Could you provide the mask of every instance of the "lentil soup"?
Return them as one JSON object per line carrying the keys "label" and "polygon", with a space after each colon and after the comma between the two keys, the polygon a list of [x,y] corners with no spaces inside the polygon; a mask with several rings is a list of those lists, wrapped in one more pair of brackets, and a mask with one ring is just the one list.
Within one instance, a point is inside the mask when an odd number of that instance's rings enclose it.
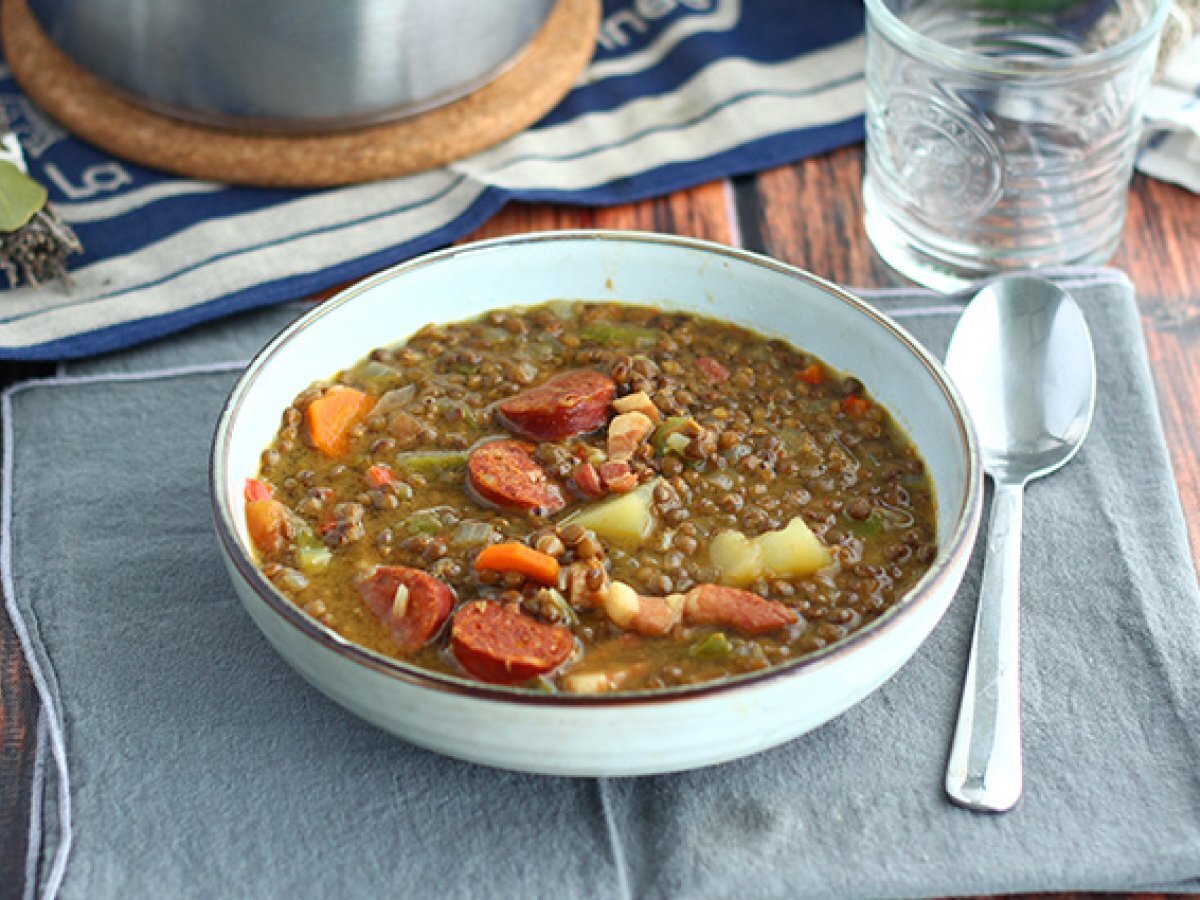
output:
{"label": "lentil soup", "polygon": [[310,615],[360,645],[426,668],[492,683],[574,693],[644,690],[709,681],[767,667],[823,648],[879,617],[914,585],[936,556],[934,491],[923,462],[903,430],[857,381],[788,343],[694,314],[620,304],[558,301],[529,308],[494,311],[475,321],[425,327],[402,344],[386,347],[296,396],[246,493],[246,522],[263,572],[284,595]]}

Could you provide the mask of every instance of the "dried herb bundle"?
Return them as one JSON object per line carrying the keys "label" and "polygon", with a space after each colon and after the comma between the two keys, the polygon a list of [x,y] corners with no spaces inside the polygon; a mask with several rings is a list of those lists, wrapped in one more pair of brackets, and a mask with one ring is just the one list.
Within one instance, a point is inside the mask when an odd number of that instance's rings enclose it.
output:
{"label": "dried herb bundle", "polygon": [[0,137],[0,268],[12,289],[23,282],[36,286],[56,278],[67,282],[66,258],[82,250],[82,245],[70,227],[60,219],[47,201],[47,190],[26,173],[23,156],[15,134],[9,132]]}

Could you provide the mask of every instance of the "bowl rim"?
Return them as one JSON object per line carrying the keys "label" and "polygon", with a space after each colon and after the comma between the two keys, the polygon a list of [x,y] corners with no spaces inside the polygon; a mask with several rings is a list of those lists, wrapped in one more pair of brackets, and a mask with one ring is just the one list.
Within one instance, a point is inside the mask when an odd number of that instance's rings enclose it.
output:
{"label": "bowl rim", "polygon": [[[885,637],[924,606],[970,557],[982,512],[984,475],[977,437],[963,401],[938,360],[892,318],[840,286],[800,268],[754,252],[700,239],[652,232],[578,229],[511,235],[453,246],[405,261],[348,286],[286,326],[254,356],[229,393],[217,421],[209,459],[210,500],[217,536],[228,562],[265,607],[298,632],[343,659],[407,685],[470,698],[556,708],[656,706],[748,691],[834,664]],[[665,246],[734,260],[771,271],[813,286],[866,316],[912,354],[939,388],[954,417],[959,445],[966,450],[966,475],[962,511],[947,542],[940,548],[932,566],[904,596],[876,620],[823,649],[791,661],[712,682],[649,691],[592,695],[538,693],[525,688],[489,684],[417,667],[358,645],[307,615],[270,583],[237,538],[224,490],[231,433],[243,403],[266,368],[297,332],[308,329],[360,295],[410,272],[462,257],[527,245],[557,242],[595,242]]]}

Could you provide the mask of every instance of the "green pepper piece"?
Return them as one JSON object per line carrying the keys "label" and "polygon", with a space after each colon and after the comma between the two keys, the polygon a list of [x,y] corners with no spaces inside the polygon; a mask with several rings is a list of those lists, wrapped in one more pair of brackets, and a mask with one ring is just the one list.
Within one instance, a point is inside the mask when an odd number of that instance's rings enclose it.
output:
{"label": "green pepper piece", "polygon": [[468,460],[468,454],[464,451],[414,451],[398,453],[395,457],[396,464],[408,471],[428,475],[439,475],[465,468]]}
{"label": "green pepper piece", "polygon": [[629,324],[606,322],[594,322],[583,329],[579,335],[584,339],[604,346],[633,347],[644,349],[654,346],[659,336],[657,331],[651,328]]}
{"label": "green pepper piece", "polygon": [[859,520],[845,515],[846,526],[849,531],[858,537],[865,539],[879,536],[885,529],[885,524],[883,518],[877,510],[873,510],[867,519]]}
{"label": "green pepper piece", "polygon": [[723,632],[714,632],[701,639],[692,646],[688,654],[694,658],[716,660],[726,659],[732,653],[732,645]]}
{"label": "green pepper piece", "polygon": [[399,376],[398,370],[388,365],[374,360],[369,359],[351,368],[347,379],[349,383],[358,385],[378,392],[384,390],[388,385],[393,383]]}
{"label": "green pepper piece", "polygon": [[332,553],[311,528],[305,524],[301,527],[297,527],[294,548],[294,555],[296,564],[300,570],[307,574],[313,574],[322,572],[326,570],[332,558]]}
{"label": "green pepper piece", "polygon": [[463,418],[463,422],[472,429],[478,429],[479,425],[479,421],[475,411],[470,404],[460,400],[457,405],[461,411]]}
{"label": "green pepper piece", "polygon": [[657,427],[650,440],[651,445],[658,456],[682,452],[677,448],[672,446],[668,439],[673,435],[680,434],[686,437],[683,432],[694,425],[693,417],[683,416],[672,416],[667,418]]}
{"label": "green pepper piece", "polygon": [[406,523],[407,529],[416,534],[433,534],[441,531],[443,527],[440,517],[431,510],[421,510],[408,517]]}

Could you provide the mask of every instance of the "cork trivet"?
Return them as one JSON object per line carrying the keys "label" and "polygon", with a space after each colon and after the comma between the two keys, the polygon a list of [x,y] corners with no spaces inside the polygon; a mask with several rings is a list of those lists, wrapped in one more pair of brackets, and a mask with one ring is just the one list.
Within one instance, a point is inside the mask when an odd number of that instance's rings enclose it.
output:
{"label": "cork trivet", "polygon": [[535,123],[562,99],[591,59],[600,20],[600,0],[559,0],[532,42],[506,71],[478,90],[452,103],[399,121],[352,130],[314,135],[289,135],[236,132],[193,124],[154,113],[122,98],[114,89],[73,62],[49,40],[23,0],[4,0],[0,7],[0,32],[7,61],[25,92],[72,133],[115,155],[142,165],[197,179],[271,187],[329,187],[387,178],[434,168],[486,149]]}

